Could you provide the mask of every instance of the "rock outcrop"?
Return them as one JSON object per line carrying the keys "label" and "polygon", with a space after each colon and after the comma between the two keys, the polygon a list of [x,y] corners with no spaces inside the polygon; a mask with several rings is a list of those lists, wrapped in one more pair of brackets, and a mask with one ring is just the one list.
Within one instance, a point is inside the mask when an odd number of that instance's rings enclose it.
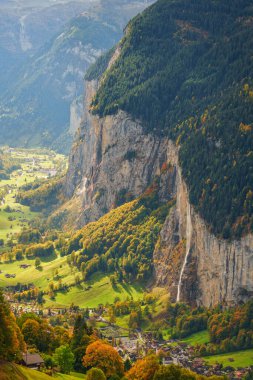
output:
{"label": "rock outcrop", "polygon": [[[69,169],[66,180],[66,196],[79,199],[79,216],[77,226],[81,226],[90,221],[96,220],[119,202],[121,197],[134,198],[140,195],[161,171],[162,163],[166,161],[167,139],[160,139],[150,134],[144,135],[142,127],[138,121],[134,121],[125,113],[121,112],[114,116],[108,116],[101,119],[90,114],[86,106],[83,124],[80,128],[70,156]],[[98,85],[93,81],[86,84],[86,104],[89,105]]]}

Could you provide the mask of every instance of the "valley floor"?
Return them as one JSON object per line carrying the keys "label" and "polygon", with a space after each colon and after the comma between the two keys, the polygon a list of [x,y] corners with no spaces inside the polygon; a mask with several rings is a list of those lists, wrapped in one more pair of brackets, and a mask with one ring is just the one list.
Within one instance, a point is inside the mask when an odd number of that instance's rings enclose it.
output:
{"label": "valley floor", "polygon": [[[192,348],[209,342],[209,336],[208,331],[202,331],[180,340],[171,340],[172,328],[167,328],[167,324],[169,297],[167,290],[159,288],[155,288],[147,295],[143,286],[136,282],[130,284],[125,281],[113,281],[113,273],[102,274],[98,270],[83,281],[81,272],[68,258],[73,255],[61,256],[68,251],[60,251],[59,245],[55,244],[52,256],[40,257],[40,265],[35,267],[35,257],[23,254],[21,260],[12,257],[8,251],[11,246],[10,241],[14,246],[17,242],[17,234],[36,220],[42,214],[31,211],[29,207],[24,206],[16,202],[16,195],[22,185],[44,178],[52,176],[66,167],[66,158],[51,152],[36,150],[22,150],[5,148],[4,152],[21,166],[13,172],[8,180],[0,180],[0,201],[2,205],[0,211],[0,237],[4,242],[0,250],[0,288],[4,289],[5,295],[16,315],[20,316],[23,312],[33,312],[39,314],[45,319],[61,315],[65,322],[81,309],[89,308],[87,315],[92,326],[97,328],[104,338],[119,340],[118,347],[133,355],[134,359],[141,349],[142,355],[152,349],[158,351],[161,347],[171,354],[174,363],[194,370],[194,359],[191,355]],[[206,363],[212,365],[219,363],[226,367],[240,368],[252,365],[253,361],[253,349],[232,353],[203,357],[200,371],[207,367]],[[15,380],[46,380],[50,378],[45,374],[12,364],[6,363],[0,363],[0,380],[10,379]],[[29,300],[20,296],[21,290],[15,288],[18,284],[37,291],[43,295],[43,299],[39,305],[37,296]],[[114,314],[113,309],[118,301],[136,303],[128,313],[122,313]],[[68,380],[86,377],[82,374],[71,373],[71,375],[55,374],[56,379]],[[142,316],[138,324],[131,325],[130,320],[131,315],[138,315],[137,310]],[[163,340],[154,336],[160,328],[162,332]],[[144,301],[146,296],[151,297],[149,301]],[[67,242],[70,236],[64,235]],[[8,377],[10,372],[12,377]]]}
{"label": "valley floor", "polygon": [[66,168],[66,157],[55,152],[42,149],[23,149],[4,147],[2,149],[4,158],[9,161],[18,166],[19,168],[11,173],[9,179],[0,179],[0,239],[4,239],[4,244],[1,248],[0,252],[6,251],[13,240],[15,242],[16,236],[21,230],[29,225],[33,221],[41,215],[36,212],[32,212],[29,207],[20,204],[16,202],[16,196],[20,188],[24,185],[35,182],[37,180],[46,179],[59,173]]}

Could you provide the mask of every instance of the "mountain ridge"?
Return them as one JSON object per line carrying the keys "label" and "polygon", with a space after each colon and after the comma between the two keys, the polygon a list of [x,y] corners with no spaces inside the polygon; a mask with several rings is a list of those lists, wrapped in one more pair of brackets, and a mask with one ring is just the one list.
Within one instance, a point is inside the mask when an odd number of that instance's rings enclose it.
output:
{"label": "mountain ridge", "polygon": [[[75,2],[71,12],[66,11],[72,4],[57,4],[52,7],[45,7],[41,10],[35,9],[24,22],[28,24],[27,39],[31,39],[32,47],[23,53],[15,50],[5,54],[5,62],[3,67],[6,71],[1,82],[0,110],[1,114],[0,121],[1,134],[0,141],[4,144],[29,147],[44,146],[62,150],[68,153],[73,136],[82,116],[83,77],[89,65],[97,59],[101,54],[116,44],[121,37],[123,27],[133,15],[142,10],[149,4],[142,1],[128,0],[123,3],[118,0],[111,1]],[[38,35],[31,33],[28,27],[32,22],[39,24],[38,15],[41,11],[41,23],[48,21],[51,34],[46,29],[45,34],[46,44],[34,43],[32,39],[42,37],[40,31],[41,24],[38,25]],[[55,12],[59,14],[56,20],[61,16],[68,23],[62,21],[51,25],[51,18]],[[3,26],[2,45],[6,44],[8,33],[8,24]],[[20,54],[20,60],[12,68],[11,61],[12,54],[15,62],[16,57]],[[15,142],[12,137],[14,130],[16,134]],[[3,33],[6,29],[7,36]],[[50,37],[46,38],[48,32]],[[69,13],[73,14],[72,19]]]}

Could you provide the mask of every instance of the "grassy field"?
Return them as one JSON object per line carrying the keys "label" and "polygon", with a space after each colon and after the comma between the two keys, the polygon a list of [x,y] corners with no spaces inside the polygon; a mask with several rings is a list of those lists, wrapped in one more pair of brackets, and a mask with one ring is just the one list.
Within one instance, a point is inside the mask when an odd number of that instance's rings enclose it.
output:
{"label": "grassy field", "polygon": [[72,380],[85,379],[86,375],[74,372],[72,372],[68,375],[64,374],[59,374],[61,373],[56,374],[52,377],[38,371],[32,370],[15,364],[9,363],[0,363],[0,380],[48,380],[54,378],[52,379],[65,380]]}
{"label": "grassy field", "polygon": [[58,379],[59,380],[73,380],[82,379],[86,379],[86,375],[85,374],[75,373],[77,372],[72,372],[68,375],[64,374],[57,374],[54,378]]}
{"label": "grassy field", "polygon": [[252,366],[253,364],[253,349],[249,349],[249,350],[227,353],[228,354],[221,354],[202,358],[209,364],[214,364],[218,363],[223,364],[224,367],[229,366],[231,366],[235,368]]}
{"label": "grassy field", "polygon": [[95,307],[100,304],[113,303],[116,297],[118,297],[122,300],[125,300],[127,297],[132,298],[135,300],[142,298],[143,290],[139,285],[132,286],[124,284],[124,285],[119,284],[115,287],[112,286],[110,282],[109,277],[98,273],[99,274],[94,275],[91,280],[81,284],[80,286],[75,286],[71,288],[67,293],[63,292],[59,292],[56,297],[55,301],[49,300],[45,296],[46,302],[45,306],[52,307],[54,306],[59,307],[70,306],[72,303],[83,308],[90,307]]}
{"label": "grassy field", "polygon": [[202,345],[200,344],[208,343],[210,340],[209,335],[207,330],[203,331],[201,331],[181,340],[183,342],[191,346]]}
{"label": "grassy field", "polygon": [[[0,212],[0,239],[4,239],[5,243],[10,239],[15,239],[15,235],[20,232],[22,228],[28,226],[29,222],[37,218],[39,215],[38,213],[30,211],[29,207],[19,204],[15,202],[15,196],[16,192],[13,188],[4,198],[5,199],[5,203],[1,205]],[[6,212],[6,208],[7,204],[11,208],[11,212]],[[1,187],[2,182],[6,182],[1,180],[0,185]]]}
{"label": "grassy field", "polygon": [[[66,169],[66,157],[62,155],[49,151],[38,149],[29,150],[25,149],[11,149],[7,147],[3,149],[3,154],[11,159],[15,164],[20,165],[21,168],[12,172],[9,179],[5,180],[0,180],[0,239],[4,239],[5,245],[8,240],[15,240],[16,234],[20,232],[22,228],[27,226],[31,221],[37,218],[40,214],[33,212],[31,212],[29,208],[18,203],[16,203],[15,198],[19,188],[25,184],[31,183],[38,179],[47,178]],[[11,210],[6,211],[6,206],[10,206]]]}
{"label": "grassy field", "polygon": [[4,363],[6,364],[0,364],[0,380],[47,380],[52,379],[51,377],[41,373],[37,371],[31,370],[24,367],[23,367],[9,363]]}
{"label": "grassy field", "polygon": [[[58,292],[54,300],[52,300],[47,296],[45,296],[45,307],[62,307],[69,306],[73,303],[78,306],[83,308],[90,307],[95,307],[100,304],[113,303],[117,296],[123,301],[128,297],[136,300],[142,298],[143,289],[138,285],[131,286],[126,284],[123,285],[119,284],[115,287],[112,286],[109,277],[98,273],[92,276],[90,280],[77,286],[75,285],[75,278],[77,274],[81,277],[81,275],[76,268],[70,268],[65,257],[59,257],[53,258],[49,258],[53,261],[42,261],[41,270],[35,269],[35,259],[30,260],[26,259],[21,261],[7,262],[0,262],[0,287],[5,287],[19,283],[24,284],[32,283],[41,290],[48,291],[49,282],[57,285],[60,281],[64,284],[71,286],[67,291]],[[20,264],[28,264],[31,266],[26,269],[21,269]],[[5,274],[15,274],[16,278],[6,278]],[[57,277],[55,275],[55,270],[59,271]]]}
{"label": "grassy field", "polygon": [[[36,269],[34,264],[36,260],[32,259],[25,259],[20,261],[8,262],[0,262],[0,269],[2,272],[0,275],[0,286],[5,287],[11,285],[15,285],[18,283],[26,284],[29,283],[33,283],[39,288],[43,290],[47,289],[49,282],[57,283],[60,278],[67,285],[74,283],[74,278],[77,270],[71,270],[66,261],[66,258],[59,256],[55,258],[47,258],[53,261],[44,261],[41,258],[41,270]],[[4,274],[14,274],[17,276],[14,278],[6,278]],[[20,266],[22,264],[32,265],[26,269],[21,269]],[[54,276],[56,268],[58,271],[58,281]]]}

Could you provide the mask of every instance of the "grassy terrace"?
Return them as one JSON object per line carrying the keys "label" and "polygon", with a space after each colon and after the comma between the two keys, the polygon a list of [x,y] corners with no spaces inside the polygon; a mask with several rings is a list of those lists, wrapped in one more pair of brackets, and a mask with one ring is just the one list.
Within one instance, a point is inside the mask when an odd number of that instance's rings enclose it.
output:
{"label": "grassy terrace", "polygon": [[[42,270],[36,269],[34,264],[35,260],[33,259],[31,260],[25,259],[21,261],[8,262],[4,262],[0,264],[0,269],[2,272],[0,275],[0,286],[5,287],[11,285],[15,285],[18,283],[26,284],[31,283],[44,290],[48,285],[48,280],[53,281],[54,277],[53,276],[55,268],[59,270],[59,278],[64,278],[64,283],[69,284],[74,281],[74,273],[71,273],[69,267],[66,262],[66,258],[57,257],[51,261],[46,262],[42,260]],[[26,269],[21,269],[20,266],[22,264],[27,264],[32,266]],[[6,278],[4,274],[14,274],[17,276],[14,278]]]}

